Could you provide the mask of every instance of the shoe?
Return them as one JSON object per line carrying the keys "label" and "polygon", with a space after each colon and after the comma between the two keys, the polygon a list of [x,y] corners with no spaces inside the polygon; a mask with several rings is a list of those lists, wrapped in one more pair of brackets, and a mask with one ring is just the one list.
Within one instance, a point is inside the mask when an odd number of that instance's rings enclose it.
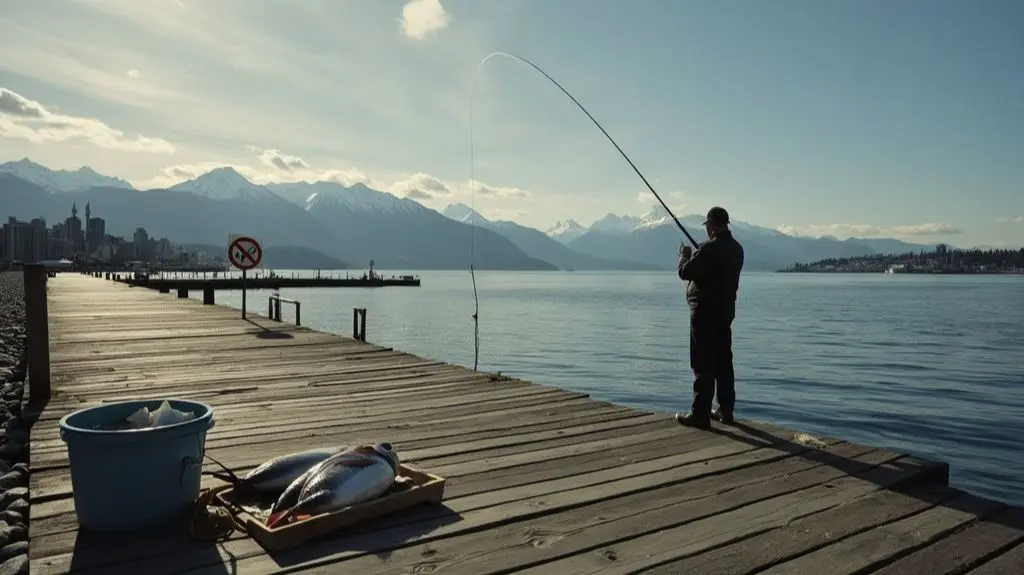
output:
{"label": "shoe", "polygon": [[735,422],[733,413],[730,411],[724,411],[719,408],[712,411],[711,418],[717,421],[726,425],[733,425]]}
{"label": "shoe", "polygon": [[711,418],[708,416],[702,417],[691,412],[683,414],[678,412],[675,416],[677,423],[686,426],[707,430],[711,429]]}

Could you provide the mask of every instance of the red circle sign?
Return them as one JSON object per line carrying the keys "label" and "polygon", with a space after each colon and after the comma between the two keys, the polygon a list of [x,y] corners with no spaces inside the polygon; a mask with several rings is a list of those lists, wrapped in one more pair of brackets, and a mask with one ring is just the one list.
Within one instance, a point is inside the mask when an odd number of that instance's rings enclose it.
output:
{"label": "red circle sign", "polygon": [[253,269],[259,265],[262,259],[262,248],[256,240],[250,237],[242,236],[233,239],[229,245],[228,254],[228,258],[231,264],[238,269],[245,270]]}

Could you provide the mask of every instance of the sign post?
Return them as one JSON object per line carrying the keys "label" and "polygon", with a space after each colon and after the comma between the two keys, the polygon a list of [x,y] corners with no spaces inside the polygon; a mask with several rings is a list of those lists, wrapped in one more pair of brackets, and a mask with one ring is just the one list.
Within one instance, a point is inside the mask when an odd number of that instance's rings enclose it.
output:
{"label": "sign post", "polygon": [[262,260],[263,249],[260,243],[252,237],[233,234],[229,236],[228,259],[231,265],[242,272],[242,318],[246,319],[246,278],[248,270],[258,267]]}

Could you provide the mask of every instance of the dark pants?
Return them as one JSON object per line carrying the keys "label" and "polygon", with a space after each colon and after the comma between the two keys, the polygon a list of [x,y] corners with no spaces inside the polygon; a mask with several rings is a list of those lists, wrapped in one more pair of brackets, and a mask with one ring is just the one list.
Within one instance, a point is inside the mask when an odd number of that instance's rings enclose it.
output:
{"label": "dark pants", "polygon": [[695,415],[704,416],[710,414],[717,389],[719,407],[725,412],[733,412],[735,404],[735,379],[733,365],[732,347],[731,319],[722,318],[704,319],[690,316],[690,362],[695,378],[693,387],[694,393],[692,411]]}

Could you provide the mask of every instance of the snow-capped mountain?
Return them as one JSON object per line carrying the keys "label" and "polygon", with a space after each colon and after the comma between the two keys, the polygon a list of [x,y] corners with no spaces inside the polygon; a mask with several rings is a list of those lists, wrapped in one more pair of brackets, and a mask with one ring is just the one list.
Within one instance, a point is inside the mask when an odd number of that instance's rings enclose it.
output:
{"label": "snow-capped mountain", "polygon": [[591,224],[588,231],[612,234],[627,234],[633,231],[639,223],[642,218],[631,216],[622,216],[610,213]]}
{"label": "snow-capped mountain", "polygon": [[569,242],[581,236],[589,230],[571,218],[566,220],[560,221],[544,232],[550,237],[564,244]]}
{"label": "snow-capped mountain", "polygon": [[214,200],[237,200],[253,202],[277,202],[283,200],[264,186],[253,184],[233,168],[229,167],[219,167],[193,179],[171,186],[168,190],[180,192],[187,192]]}
{"label": "snow-capped mountain", "polygon": [[35,184],[52,193],[67,192],[74,192],[96,187],[108,187],[130,189],[134,189],[133,185],[122,179],[103,175],[96,172],[91,168],[83,166],[75,170],[54,170],[33,162],[27,158],[20,160],[0,164],[0,173],[7,173]]}
{"label": "snow-capped mountain", "polygon": [[457,203],[449,205],[442,210],[441,214],[451,219],[464,223],[482,226],[486,226],[493,223],[470,207],[462,203]]}
{"label": "snow-capped mountain", "polygon": [[308,211],[341,208],[357,212],[374,211],[383,214],[409,214],[421,212],[427,208],[414,201],[370,188],[361,183],[348,187],[336,182],[321,181],[272,184],[265,186],[279,196],[301,206]]}

